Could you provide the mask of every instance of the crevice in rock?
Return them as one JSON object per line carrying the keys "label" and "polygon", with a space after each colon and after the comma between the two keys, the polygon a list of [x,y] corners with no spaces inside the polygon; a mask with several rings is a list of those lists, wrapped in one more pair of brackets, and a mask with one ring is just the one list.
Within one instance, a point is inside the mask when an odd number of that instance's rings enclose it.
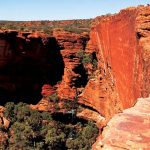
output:
{"label": "crevice in rock", "polygon": [[83,50],[85,50],[87,45],[87,43],[90,39],[89,36],[88,38],[83,40],[82,44],[83,46]]}
{"label": "crevice in rock", "polygon": [[139,38],[144,37],[141,33],[137,32],[136,35],[137,39],[141,39]]}
{"label": "crevice in rock", "polygon": [[82,108],[91,110],[95,112],[99,113],[97,110],[92,107],[88,106],[84,104],[79,104]]}
{"label": "crevice in rock", "polygon": [[88,75],[86,70],[83,65],[84,64],[81,64],[74,69],[73,70],[76,74],[80,74],[79,75],[75,81],[73,81],[73,84],[76,88],[85,87],[88,82]]}
{"label": "crevice in rock", "polygon": [[92,56],[93,61],[95,59],[97,62],[98,60],[96,54],[96,52],[94,52],[93,51]]}

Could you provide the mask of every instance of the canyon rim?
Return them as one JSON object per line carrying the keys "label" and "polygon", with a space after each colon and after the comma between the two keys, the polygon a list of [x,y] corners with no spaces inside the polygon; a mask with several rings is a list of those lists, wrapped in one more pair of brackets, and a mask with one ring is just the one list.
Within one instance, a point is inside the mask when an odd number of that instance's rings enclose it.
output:
{"label": "canyon rim", "polygon": [[[97,139],[91,148],[94,150],[122,150],[124,149],[135,150],[139,149],[146,150],[150,149],[150,98],[148,98],[150,93],[150,5],[144,6],[132,7],[122,10],[116,14],[97,17],[88,21],[92,24],[89,32],[83,31],[79,32],[66,30],[63,27],[55,28],[50,33],[46,33],[38,31],[24,31],[8,29],[0,29],[0,103],[3,105],[10,101],[17,103],[21,101],[28,103],[31,109],[41,112],[48,112],[51,114],[63,114],[61,117],[67,113],[69,109],[63,106],[70,105],[69,112],[75,109],[77,118],[94,121],[99,130]],[[9,119],[3,115],[5,108],[0,107],[1,124],[9,129]],[[6,129],[0,132],[0,143],[6,141],[8,137]],[[72,24],[76,21],[62,21],[61,24]],[[23,24],[27,27],[33,24],[31,22],[26,22]],[[84,24],[84,20],[79,20],[80,25]],[[36,24],[41,24],[37,20]],[[15,25],[20,25],[20,23]]]}

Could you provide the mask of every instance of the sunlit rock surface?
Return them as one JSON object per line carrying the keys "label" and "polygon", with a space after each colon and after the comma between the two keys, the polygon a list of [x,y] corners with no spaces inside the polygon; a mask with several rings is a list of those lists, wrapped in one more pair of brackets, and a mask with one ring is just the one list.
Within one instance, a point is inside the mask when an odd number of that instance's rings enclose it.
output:
{"label": "sunlit rock surface", "polygon": [[134,107],[132,107],[123,111],[123,112],[116,115],[109,121],[107,125],[104,129],[102,135],[102,141],[100,142],[102,147],[102,150],[124,150],[122,149],[137,150],[141,149],[144,150],[148,150],[150,147],[150,102],[150,98],[141,98],[137,100],[137,102]]}
{"label": "sunlit rock surface", "polygon": [[[14,31],[0,31],[0,103],[3,104],[9,101],[13,101],[17,102],[22,101],[34,104],[32,107],[41,111],[48,111],[53,109],[53,103],[41,97],[55,93],[56,93],[60,100],[74,100],[75,96],[78,96],[78,104],[84,108],[80,115],[87,119],[93,117],[95,121],[99,123],[100,128],[103,128],[114,115],[121,112],[125,109],[132,107],[137,102],[137,98],[142,97],[147,97],[150,92],[150,10],[150,6],[140,6],[135,8],[133,7],[123,10],[116,14],[109,16],[96,17],[93,21],[93,26],[90,33],[90,37],[87,33],[76,34],[78,33],[72,33],[61,30],[56,30],[50,35],[46,35],[38,32],[30,33]],[[86,55],[90,53],[97,62],[95,69],[90,61],[89,63],[83,64],[81,59],[76,54],[82,50]],[[127,134],[123,132],[125,130],[124,126],[128,127],[130,124],[133,132],[133,122],[128,123],[123,123],[116,129],[120,129],[120,133]],[[145,147],[144,140],[147,140],[147,135],[143,135],[138,139],[139,143]],[[134,111],[130,113],[130,117],[139,116],[138,112],[135,116]],[[103,141],[104,147],[109,146],[104,137]],[[147,131],[147,125],[143,124],[143,132]],[[142,104],[140,99],[141,107],[145,108],[145,99]],[[141,126],[136,125],[135,129],[137,133]],[[120,117],[120,122],[125,117],[123,113]],[[141,117],[147,117],[147,113],[143,113]],[[135,107],[136,110],[141,108],[137,108],[138,102]],[[102,138],[100,134],[98,141]],[[133,143],[129,141],[128,146]],[[139,121],[140,119],[135,119],[135,121]]]}
{"label": "sunlit rock surface", "polygon": [[117,113],[122,110],[128,108],[132,106],[136,103],[136,98],[144,96],[148,96],[150,92],[150,73],[150,46],[149,48],[150,40],[149,42],[150,34],[149,30],[150,26],[150,6],[142,7],[144,6],[140,6],[136,8],[130,8],[120,11],[120,13],[111,16],[101,17],[97,17],[95,20],[95,24],[92,29],[90,35],[90,40],[87,45],[86,50],[88,52],[95,52],[98,60],[98,68],[93,79],[90,79],[85,88],[82,94],[83,101],[88,103],[94,107],[98,112],[104,116],[109,119],[113,114]]}

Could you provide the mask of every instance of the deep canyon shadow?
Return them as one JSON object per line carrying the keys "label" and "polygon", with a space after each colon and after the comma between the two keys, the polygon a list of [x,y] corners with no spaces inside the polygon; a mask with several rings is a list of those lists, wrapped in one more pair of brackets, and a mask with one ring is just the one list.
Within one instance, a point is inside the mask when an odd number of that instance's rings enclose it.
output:
{"label": "deep canyon shadow", "polygon": [[74,125],[80,122],[80,123],[84,124],[88,123],[88,121],[82,118],[80,118],[74,115],[74,116],[70,113],[65,113],[57,112],[59,113],[54,113],[52,114],[52,118],[56,121],[62,122],[64,124],[70,124]]}
{"label": "deep canyon shadow", "polygon": [[16,38],[16,35],[10,35],[12,36],[5,37],[5,39],[9,44],[9,48],[11,52],[11,58],[10,55],[8,60],[6,56],[0,57],[1,61],[2,60],[8,61],[4,65],[0,67],[0,105],[2,105],[9,101],[19,102],[22,101],[26,103],[30,103],[35,104],[42,98],[41,93],[41,87],[45,84],[49,84],[54,85],[59,81],[62,79],[62,75],[64,74],[64,64],[63,59],[60,53],[60,49],[58,44],[55,38],[51,37],[46,39],[44,44],[41,38],[31,38],[29,42],[24,41],[26,40]]}

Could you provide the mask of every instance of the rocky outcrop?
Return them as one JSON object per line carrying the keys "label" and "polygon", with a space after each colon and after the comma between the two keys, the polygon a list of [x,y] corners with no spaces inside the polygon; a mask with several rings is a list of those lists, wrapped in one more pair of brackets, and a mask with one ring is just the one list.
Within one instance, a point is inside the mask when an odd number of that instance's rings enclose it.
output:
{"label": "rocky outcrop", "polygon": [[87,80],[86,70],[84,68],[80,60],[81,59],[77,57],[76,53],[81,50],[85,50],[86,44],[89,39],[88,33],[77,34],[68,32],[61,30],[55,30],[52,35],[49,36],[42,33],[35,32],[31,33],[14,31],[2,31],[0,34],[1,55],[0,56],[1,65],[0,72],[1,70],[0,79],[1,105],[10,99],[13,101],[20,101],[28,102],[33,104],[38,102],[42,97],[40,96],[50,95],[56,92],[55,90],[57,89],[57,93],[60,99],[73,99],[75,94],[75,89],[72,87],[80,87],[86,84]]}
{"label": "rocky outcrop", "polygon": [[98,66],[97,70],[93,79],[90,79],[82,94],[82,98],[83,102],[88,103],[101,114],[106,118],[110,118],[113,114],[130,107],[135,104],[137,98],[143,96],[147,96],[150,92],[149,68],[150,53],[149,44],[150,10],[150,6],[145,7],[141,6],[135,8],[129,8],[125,10],[120,11],[120,13],[111,16],[101,17],[96,18],[95,25],[91,30],[90,39],[86,48],[86,52],[90,53],[95,52],[98,60]]}
{"label": "rocky outcrop", "polygon": [[54,32],[53,34],[56,38],[61,48],[61,52],[64,62],[64,73],[62,81],[58,86],[57,92],[60,98],[63,99],[73,99],[75,96],[75,89],[73,88],[80,88],[81,86],[85,86],[87,79],[86,71],[81,62],[79,57],[77,56],[77,52],[79,52],[81,50],[85,50],[86,44],[89,39],[89,38],[88,34],[83,33],[81,35],[73,33],[72,34],[68,32]]}
{"label": "rocky outcrop", "polygon": [[52,86],[48,84],[44,84],[42,87],[41,95],[44,97],[51,95],[55,93],[55,91]]}
{"label": "rocky outcrop", "polygon": [[95,144],[95,148],[93,149],[101,150],[99,149],[106,150],[122,150],[127,149],[132,150],[143,149],[148,150],[150,146],[150,142],[149,144],[150,138],[150,129],[149,131],[150,125],[150,109],[149,111],[150,105],[150,98],[141,98],[137,100],[137,102],[134,107],[124,110],[123,113],[120,113],[116,115],[109,121],[107,125],[104,129],[102,135],[102,139],[97,141],[97,144]]}
{"label": "rocky outcrop", "polygon": [[142,48],[142,52],[143,58],[142,56],[143,66],[142,70],[143,72],[143,79],[142,94],[144,96],[148,96],[150,92],[150,77],[149,79],[150,73],[150,45],[149,47],[150,39],[150,6],[146,6],[148,7],[139,7],[138,15],[136,19],[136,30],[139,43],[139,44]]}
{"label": "rocky outcrop", "polygon": [[[76,114],[83,118],[96,121],[100,131],[115,114],[120,112],[127,108],[132,107],[136,102],[138,97],[146,97],[150,92],[150,38],[150,6],[140,6],[136,8],[129,8],[121,11],[117,14],[109,16],[98,17],[94,20],[94,24],[90,32],[90,36],[86,33],[79,34],[75,33],[67,32],[61,29],[55,29],[51,35],[46,35],[42,33],[34,32],[0,31],[0,93],[1,99],[0,103],[3,104],[7,101],[23,101],[29,103],[36,104],[38,105],[31,105],[32,108],[41,111],[50,111],[55,112],[55,102],[49,100],[47,97],[55,93],[59,98],[58,106],[60,110],[63,105],[63,101],[73,101],[76,97],[78,105],[82,106],[82,112]],[[101,146],[101,141],[97,144]],[[100,135],[97,139],[101,139]]]}
{"label": "rocky outcrop", "polygon": [[[142,96],[147,96],[150,91],[149,86],[150,83],[149,78],[150,69],[149,64],[150,57],[149,52],[149,20],[150,22],[149,14],[150,6],[144,7],[141,6],[137,8],[130,8],[123,10],[118,14],[104,17],[97,17],[94,22],[94,25],[91,30],[90,39],[87,33],[77,34],[64,31],[61,29],[54,30],[52,35],[49,36],[42,33],[34,32],[32,33],[12,31],[0,31],[0,68],[1,72],[0,77],[0,91],[3,99],[17,98],[20,99],[38,99],[37,102],[41,99],[40,92],[41,89],[44,84],[48,84],[54,87],[60,99],[74,99],[75,95],[75,89],[78,89],[78,101],[79,103],[89,107],[98,112],[107,119],[126,108],[131,107],[136,102],[136,98]],[[86,54],[91,54],[97,62],[97,66],[93,69],[92,60],[85,64],[83,64],[81,58],[76,54],[82,50]]]}
{"label": "rocky outcrop", "polygon": [[2,130],[7,129],[8,129],[9,125],[10,125],[10,121],[4,117],[4,113],[5,109],[3,106],[0,106],[0,127]]}

